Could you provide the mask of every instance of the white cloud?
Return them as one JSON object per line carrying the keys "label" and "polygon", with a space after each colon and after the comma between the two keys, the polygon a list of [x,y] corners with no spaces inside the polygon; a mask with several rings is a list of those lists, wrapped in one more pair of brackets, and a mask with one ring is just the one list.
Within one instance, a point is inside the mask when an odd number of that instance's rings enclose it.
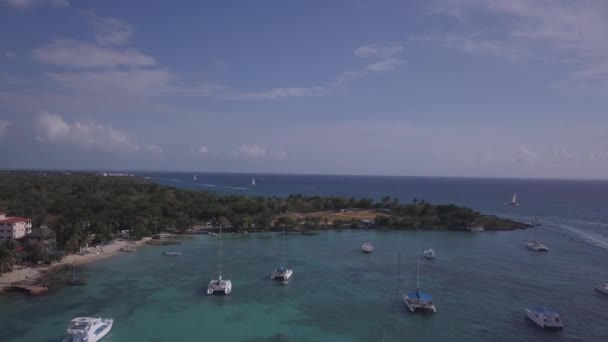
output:
{"label": "white cloud", "polygon": [[127,43],[133,31],[132,27],[126,22],[113,18],[95,18],[94,22],[96,33],[95,39],[99,44],[106,45],[119,45]]}
{"label": "white cloud", "polygon": [[41,5],[47,5],[57,7],[69,7],[70,5],[69,0],[5,0],[3,1],[13,8],[22,9],[26,9]]}
{"label": "white cloud", "polygon": [[384,44],[370,44],[362,46],[356,49],[354,53],[357,57],[366,58],[385,59],[402,53],[404,49],[403,45],[396,43],[388,43]]}
{"label": "white cloud", "polygon": [[229,99],[264,99],[268,100],[285,98],[290,97],[317,97],[326,95],[327,91],[325,87],[319,86],[313,87],[296,87],[274,88],[266,91],[256,92],[243,92],[230,94],[230,92],[224,96]]}
{"label": "white cloud", "polygon": [[93,71],[58,73],[47,73],[46,76],[65,87],[71,88],[80,92],[84,92],[95,93],[103,95],[119,94],[152,95],[159,94],[165,92],[174,92],[171,83],[175,80],[175,76],[165,69],[154,68],[152,69],[110,70]]}
{"label": "white cloud", "polygon": [[[557,75],[562,79],[551,84],[553,88],[563,90],[570,88],[583,90],[600,85],[605,86],[608,82],[608,74],[605,67],[605,61],[608,57],[608,46],[605,42],[605,38],[608,34],[608,7],[604,0],[571,1],[561,0],[539,0],[535,1],[519,0],[502,1],[490,0],[459,0],[438,3],[433,13],[456,17],[464,25],[460,27],[466,31],[475,30],[468,33],[453,33],[458,30],[452,28],[447,35],[446,42],[453,47],[470,52],[480,52],[515,61],[530,59],[545,60],[562,63],[566,68],[564,75]],[[492,20],[488,21],[488,15],[492,16]]]}
{"label": "white cloud", "polygon": [[523,145],[519,147],[519,150],[516,157],[516,161],[521,164],[528,164],[532,162],[536,159],[537,155],[526,146],[524,145]]}
{"label": "white cloud", "polygon": [[207,146],[203,145],[202,145],[198,148],[198,152],[201,153],[207,153],[209,152],[209,148]]}
{"label": "white cloud", "polygon": [[4,58],[8,59],[12,59],[17,57],[16,53],[12,52],[8,51],[10,52],[5,52],[3,55]]}
{"label": "white cloud", "polygon": [[120,152],[145,151],[160,153],[163,150],[159,147],[151,144],[139,145],[134,142],[126,133],[111,127],[90,122],[67,122],[62,116],[50,113],[46,111],[41,111],[35,119],[34,123],[37,133],[36,139],[43,143],[69,145],[81,148],[107,152],[111,151]]}
{"label": "white cloud", "polygon": [[157,63],[153,58],[141,53],[134,49],[129,48],[125,49],[100,47],[88,43],[71,40],[55,40],[46,46],[33,50],[33,56],[38,62],[57,66],[77,68],[106,67],[129,66],[152,66]]}
{"label": "white cloud", "polygon": [[367,66],[367,69],[377,72],[384,72],[397,71],[399,68],[399,66],[406,63],[405,61],[393,58],[387,58],[389,59],[382,60],[378,62],[371,64]]}
{"label": "white cloud", "polygon": [[10,121],[4,120],[0,120],[0,137],[1,137],[5,134],[7,130],[12,124]]}
{"label": "white cloud", "polygon": [[574,159],[574,156],[564,148],[553,148],[553,155],[557,160],[564,161],[569,161]]}
{"label": "white cloud", "polygon": [[256,144],[252,145],[241,145],[237,150],[233,151],[233,155],[238,156],[253,158],[257,158],[266,157],[268,154],[267,150],[263,147]]}

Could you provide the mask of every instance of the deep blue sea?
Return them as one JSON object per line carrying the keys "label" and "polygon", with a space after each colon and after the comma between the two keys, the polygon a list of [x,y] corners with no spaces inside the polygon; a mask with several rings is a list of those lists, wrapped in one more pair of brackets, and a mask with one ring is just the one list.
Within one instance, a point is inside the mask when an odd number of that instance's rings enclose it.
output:
{"label": "deep blue sea", "polygon": [[[608,297],[592,291],[595,285],[608,280],[608,181],[588,181],[393,177],[285,175],[265,174],[218,174],[198,173],[195,182],[192,173],[137,173],[160,184],[197,190],[253,196],[286,196],[292,193],[380,198],[387,195],[405,202],[416,198],[435,203],[452,203],[468,206],[484,213],[541,223],[536,236],[551,249],[549,253],[534,253],[523,247],[534,236],[531,230],[471,233],[436,231],[432,232],[412,231],[342,230],[322,232],[316,236],[286,235],[287,264],[294,269],[294,278],[286,287],[270,281],[269,275],[281,260],[282,234],[224,234],[224,277],[233,280],[233,294],[227,297],[208,297],[203,293],[207,283],[217,274],[217,238],[205,235],[184,239],[183,244],[170,249],[184,252],[179,258],[161,257],[162,248],[149,247],[80,267],[79,272],[91,282],[86,287],[74,288],[55,285],[47,297],[29,298],[16,294],[0,297],[0,341],[58,341],[71,318],[78,315],[115,317],[114,331],[103,341],[480,341],[608,341]],[[439,312],[433,316],[407,313],[399,294],[416,289],[416,251],[427,246],[435,249],[438,258],[421,262],[421,287],[432,295]],[[523,307],[549,305],[559,312],[565,325],[562,332],[544,332],[524,319]],[[363,241],[372,241],[376,250],[370,255],[360,254],[359,247]],[[506,206],[514,192],[518,194],[519,207]],[[256,187],[249,186],[255,176]],[[401,268],[396,267],[401,254]]]}

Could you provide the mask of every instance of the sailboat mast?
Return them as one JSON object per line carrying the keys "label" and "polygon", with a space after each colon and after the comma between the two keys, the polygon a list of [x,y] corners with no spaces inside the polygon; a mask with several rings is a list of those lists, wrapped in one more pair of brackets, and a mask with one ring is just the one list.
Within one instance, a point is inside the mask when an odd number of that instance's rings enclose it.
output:
{"label": "sailboat mast", "polygon": [[220,225],[219,244],[219,280],[221,280],[222,276],[222,225]]}
{"label": "sailboat mast", "polygon": [[283,238],[282,236],[283,242],[283,266],[287,267],[286,266],[286,256],[285,239],[285,229],[283,229]]}
{"label": "sailboat mast", "polygon": [[73,279],[75,282],[76,277],[75,276],[75,265],[73,268]]}
{"label": "sailboat mast", "polygon": [[419,281],[420,265],[420,250],[418,250],[417,261],[417,292],[419,289]]}

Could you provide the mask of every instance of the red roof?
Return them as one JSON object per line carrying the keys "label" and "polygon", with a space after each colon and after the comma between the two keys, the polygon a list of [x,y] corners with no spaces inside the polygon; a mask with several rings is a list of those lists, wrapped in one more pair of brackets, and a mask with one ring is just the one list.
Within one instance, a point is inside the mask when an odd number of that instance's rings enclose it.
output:
{"label": "red roof", "polygon": [[17,217],[11,217],[1,220],[0,219],[0,223],[10,223],[27,222],[31,222],[31,219],[27,218]]}

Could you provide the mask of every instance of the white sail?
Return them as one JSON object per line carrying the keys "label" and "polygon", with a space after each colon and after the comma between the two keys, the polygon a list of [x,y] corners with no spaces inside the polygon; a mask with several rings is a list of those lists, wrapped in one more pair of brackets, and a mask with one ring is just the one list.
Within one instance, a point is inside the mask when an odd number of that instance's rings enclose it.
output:
{"label": "white sail", "polygon": [[516,193],[514,193],[512,198],[512,202],[510,203],[515,204],[517,203],[517,197]]}
{"label": "white sail", "polygon": [[256,185],[255,178],[252,178],[251,185],[253,187],[257,186]]}
{"label": "white sail", "polygon": [[197,177],[195,173],[193,176],[193,180],[196,181],[197,179]]}

